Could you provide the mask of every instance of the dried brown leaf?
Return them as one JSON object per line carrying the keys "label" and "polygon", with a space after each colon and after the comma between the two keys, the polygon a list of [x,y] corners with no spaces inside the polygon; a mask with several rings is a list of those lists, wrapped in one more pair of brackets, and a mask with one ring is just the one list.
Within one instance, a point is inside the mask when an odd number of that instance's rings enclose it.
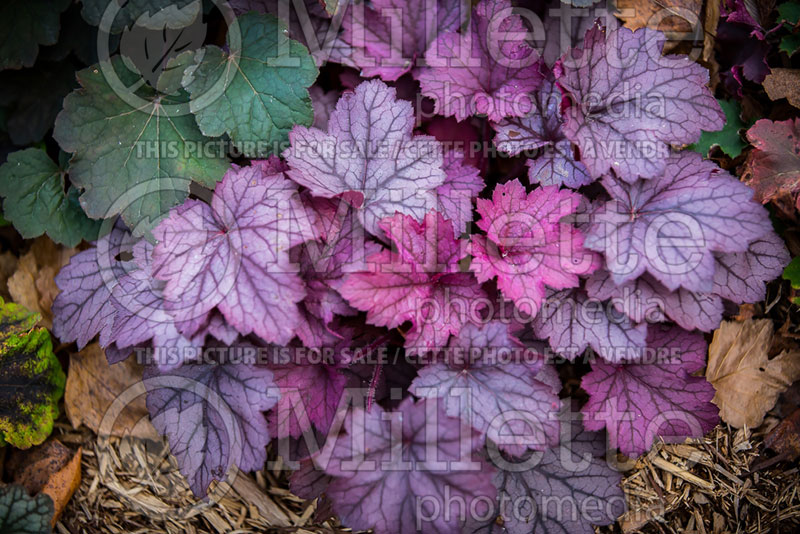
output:
{"label": "dried brown leaf", "polygon": [[[97,343],[92,343],[78,353],[71,355],[65,394],[65,411],[74,428],[84,424],[97,433],[107,411],[117,397],[131,386],[142,380],[142,369],[134,359],[130,358],[113,365],[109,365],[104,353]],[[149,422],[148,413],[143,396],[137,396],[129,401],[114,419],[110,434],[114,436],[131,436],[144,439],[158,439],[158,434]]]}
{"label": "dried brown leaf", "polygon": [[51,526],[55,526],[58,519],[72,496],[80,485],[81,479],[81,467],[82,449],[79,448],[68,463],[50,477],[41,492],[51,497],[54,503],[55,511],[53,518],[51,520]]}
{"label": "dried brown leaf", "polygon": [[74,453],[70,449],[57,440],[51,439],[40,445],[25,450],[13,449],[9,458],[9,475],[14,483],[23,486],[29,494],[36,494],[42,490],[51,476],[68,464]]}
{"label": "dried brown leaf", "polygon": [[9,251],[4,251],[0,256],[0,296],[7,300],[11,300],[11,296],[8,290],[7,281],[13,274],[16,271],[18,259],[16,255]]}
{"label": "dried brown leaf", "polygon": [[665,32],[691,32],[693,23],[699,23],[702,9],[702,0],[616,0],[616,17],[623,21],[625,27],[635,30],[640,28],[647,27]]}
{"label": "dried brown leaf", "polygon": [[785,454],[788,460],[792,461],[800,457],[800,408],[784,419],[773,429],[769,433],[764,440],[765,446],[777,452]]}
{"label": "dried brown leaf", "polygon": [[747,132],[747,137],[754,148],[748,155],[742,175],[742,180],[755,190],[754,198],[763,203],[776,200],[785,195],[794,195],[800,187],[800,119],[773,122],[765,118],[757,121]]}
{"label": "dried brown leaf", "polygon": [[22,486],[31,495],[42,493],[46,494],[54,501],[55,513],[51,521],[54,526],[59,516],[80,484],[81,476],[81,469],[82,449],[74,452],[57,440],[52,439],[40,445],[26,450],[14,450],[9,459],[9,475],[14,483]]}
{"label": "dried brown leaf", "polygon": [[773,326],[769,319],[738,322],[724,322],[715,333],[709,349],[709,357],[706,377],[717,390],[713,402],[719,407],[721,418],[733,427],[740,428],[746,426],[753,429],[760,425],[766,413],[775,405],[778,395],[800,377],[800,351],[784,351],[770,360],[768,354],[772,342]]}
{"label": "dried brown leaf", "polygon": [[777,100],[785,97],[789,103],[796,108],[800,108],[800,70],[796,69],[776,68],[772,68],[770,74],[764,79],[763,86],[771,100]]}
{"label": "dried brown leaf", "polygon": [[8,278],[7,283],[9,294],[15,302],[42,315],[41,324],[49,329],[53,326],[51,309],[53,300],[59,291],[54,281],[54,277],[77,251],[59,246],[47,237],[40,237],[35,240],[30,250],[19,259],[14,274]]}

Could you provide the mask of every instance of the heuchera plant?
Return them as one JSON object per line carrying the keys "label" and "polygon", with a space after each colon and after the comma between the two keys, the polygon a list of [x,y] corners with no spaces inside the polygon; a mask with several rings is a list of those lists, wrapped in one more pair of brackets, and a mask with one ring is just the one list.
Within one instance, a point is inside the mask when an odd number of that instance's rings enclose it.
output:
{"label": "heuchera plant", "polygon": [[[467,14],[456,0],[345,2],[326,10],[317,4],[279,24],[273,2],[232,1],[243,34],[240,41],[173,58],[165,77],[142,94],[155,123],[111,102],[110,87],[95,70],[83,71],[56,124],[56,138],[73,156],[74,183],[84,190],[79,204],[91,217],[106,212],[103,235],[58,273],[53,326],[56,337],[83,347],[97,337],[112,363],[134,355],[146,365],[147,404],[155,427],[167,437],[182,472],[198,496],[237,471],[262,468],[270,443],[295,470],[291,488],[305,498],[323,498],[346,526],[380,533],[481,532],[593,532],[591,524],[609,524],[624,510],[619,473],[601,458],[608,446],[632,457],[645,453],[657,439],[675,441],[701,436],[718,422],[712,386],[696,374],[706,363],[706,333],[720,325],[727,302],[759,301],[790,258],[751,189],[710,161],[680,148],[723,126],[726,118],[707,86],[708,72],[685,56],[662,56],[663,34],[591,22],[580,27],[577,45],[555,56],[549,43],[544,57],[524,35],[526,24],[507,0],[482,0]],[[161,162],[124,158],[139,131],[157,139],[163,132],[183,143],[225,133],[244,156],[267,159],[192,157]],[[120,186],[167,181],[170,171],[193,172],[169,197],[144,198],[123,206],[113,202]],[[488,172],[487,158],[454,141],[479,138],[493,140],[499,152],[526,157],[517,174]],[[577,400],[568,398],[557,370],[582,357],[592,363]],[[197,99],[237,54],[244,54],[232,83],[210,108]],[[342,63],[340,93],[328,83],[308,88],[325,58]],[[589,504],[605,513],[570,515],[548,507],[546,496]],[[43,184],[63,177],[50,160],[16,171],[34,173]],[[296,51],[300,66],[261,68],[265,56]],[[120,146],[102,144],[106,115],[120,125]],[[192,111],[170,126],[162,115],[168,99]],[[284,150],[264,151],[248,142],[287,140]],[[162,82],[174,89],[167,100],[158,95]],[[121,182],[105,177],[117,165]]]}

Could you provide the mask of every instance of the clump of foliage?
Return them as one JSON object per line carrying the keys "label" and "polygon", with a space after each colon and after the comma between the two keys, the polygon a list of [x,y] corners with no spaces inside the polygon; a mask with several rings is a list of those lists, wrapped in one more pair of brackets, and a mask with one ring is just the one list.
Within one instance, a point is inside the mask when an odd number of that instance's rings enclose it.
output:
{"label": "clump of foliage", "polygon": [[[501,522],[510,532],[593,532],[592,524],[609,524],[623,511],[618,473],[602,460],[607,445],[635,458],[657,441],[701,436],[719,422],[713,387],[696,373],[705,366],[708,345],[703,333],[716,329],[731,305],[764,299],[766,283],[779,276],[791,257],[760,202],[787,180],[765,139],[796,130],[795,123],[756,124],[749,132],[755,171],[751,183],[765,191],[756,201],[753,190],[704,155],[715,145],[734,158],[743,149],[737,105],[713,98],[707,69],[685,56],[661,54],[665,36],[655,30],[619,28],[612,18],[588,17],[572,29],[565,50],[537,47],[524,37],[525,23],[508,0],[483,0],[465,13],[463,1],[437,0],[435,16],[419,19],[429,2],[380,0],[365,3],[309,1],[285,14],[273,1],[235,0],[225,41],[192,43],[187,29],[185,50],[169,48],[155,66],[124,56],[127,28],[135,23],[158,25],[157,11],[129,2],[106,31],[121,35],[121,53],[82,68],[54,123],[53,138],[62,152],[57,165],[42,146],[13,153],[0,170],[5,215],[26,238],[45,234],[67,246],[91,240],[58,274],[53,329],[60,341],[83,347],[97,337],[111,363],[134,355],[146,364],[147,405],[196,495],[204,495],[233,469],[261,469],[270,443],[280,444],[294,468],[292,490],[306,498],[325,497],[346,526],[380,532],[491,531]],[[601,503],[602,512],[569,517],[547,508],[547,497]],[[176,1],[170,12],[200,22],[219,13]],[[82,16],[95,27],[107,2],[83,0]],[[565,388],[558,372],[567,367],[580,374],[582,392]],[[498,149],[489,156],[463,140],[477,137]],[[12,65],[31,65],[32,42]],[[583,459],[575,470],[564,465],[573,455]],[[505,34],[498,44],[492,36],[498,26]],[[545,29],[559,24],[548,12]],[[508,506],[528,498],[527,509]],[[47,35],[37,45],[54,45]]]}

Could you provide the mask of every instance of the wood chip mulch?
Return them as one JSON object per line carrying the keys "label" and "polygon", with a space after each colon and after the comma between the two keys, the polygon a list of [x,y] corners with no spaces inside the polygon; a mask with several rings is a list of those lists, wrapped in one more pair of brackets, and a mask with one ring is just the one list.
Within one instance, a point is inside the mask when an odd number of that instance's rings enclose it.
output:
{"label": "wood chip mulch", "polygon": [[[197,502],[163,443],[142,440],[112,438],[107,446],[101,446],[90,431],[76,432],[67,424],[60,424],[56,433],[62,442],[83,446],[83,481],[54,530],[58,534],[133,534],[165,533],[169,534],[330,533],[350,532],[331,520],[322,523],[314,522],[315,504],[296,497],[288,491],[286,472],[279,469],[237,476],[232,488],[215,488],[209,501]],[[622,533],[669,534],[800,533],[800,475],[796,464],[776,463],[763,453],[764,431],[735,430],[720,425],[704,438],[671,445],[660,444],[635,462],[629,461],[623,482],[629,509],[615,525],[595,529],[600,534]]]}

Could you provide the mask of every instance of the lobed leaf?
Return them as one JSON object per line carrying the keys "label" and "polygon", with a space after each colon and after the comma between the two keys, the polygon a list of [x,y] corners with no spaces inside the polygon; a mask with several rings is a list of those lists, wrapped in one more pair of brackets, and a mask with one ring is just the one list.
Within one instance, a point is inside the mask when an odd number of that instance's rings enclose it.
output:
{"label": "lobed leaf", "polygon": [[[235,146],[247,157],[261,157],[280,152],[290,130],[297,124],[310,125],[314,118],[308,87],[317,79],[318,71],[306,48],[299,43],[287,38],[285,25],[274,16],[249,13],[237,18],[238,28],[230,29],[227,44],[229,51],[210,45],[195,54],[195,65],[188,68],[182,83],[192,97],[189,106],[203,135],[215,137],[227,134]],[[233,30],[241,33],[241,43],[232,42],[230,34]],[[219,87],[221,79],[225,87]]]}
{"label": "lobed leaf", "polygon": [[[79,201],[90,218],[107,219],[120,214],[136,235],[142,235],[151,229],[169,209],[183,202],[188,194],[190,182],[212,188],[229,166],[225,156],[202,149],[208,139],[202,135],[191,115],[176,113],[188,100],[185,94],[163,95],[144,85],[137,92],[143,104],[135,106],[123,99],[109,83],[101,65],[96,65],[77,73],[81,88],[65,97],[63,110],[57,117],[53,135],[61,148],[74,154],[70,163],[70,180],[83,191]],[[114,68],[123,83],[131,87],[140,78],[125,67],[121,58],[115,56],[104,68]]]}
{"label": "lobed leaf", "polygon": [[704,367],[707,345],[701,335],[688,333],[677,327],[651,325],[648,332],[648,360],[641,363],[613,364],[600,360],[592,364],[592,371],[583,377],[581,386],[589,395],[589,400],[582,410],[584,415],[584,427],[589,430],[600,430],[605,427],[608,431],[611,446],[630,456],[636,456],[649,450],[655,439],[660,438],[668,442],[681,442],[687,437],[701,437],[718,423],[718,410],[711,402],[715,390],[704,378],[691,375]]}
{"label": "lobed leaf", "polygon": [[82,241],[97,238],[101,222],[88,219],[78,203],[78,191],[73,187],[65,188],[65,179],[66,171],[58,167],[42,149],[30,148],[9,154],[7,162],[0,167],[0,195],[4,196],[3,209],[4,215],[26,239],[37,237],[45,233],[56,242],[72,248]]}
{"label": "lobed leaf", "polygon": [[703,131],[720,130],[725,123],[725,116],[707,87],[708,71],[687,57],[662,55],[661,50],[665,37],[659,32],[644,28],[634,31],[624,28],[608,31],[597,25],[586,32],[582,48],[574,48],[562,57],[554,69],[557,83],[566,100],[564,106],[564,134],[580,148],[581,159],[592,177],[598,178],[612,170],[625,181],[632,182],[641,178],[653,178],[663,174],[672,144],[679,145],[696,142]]}

